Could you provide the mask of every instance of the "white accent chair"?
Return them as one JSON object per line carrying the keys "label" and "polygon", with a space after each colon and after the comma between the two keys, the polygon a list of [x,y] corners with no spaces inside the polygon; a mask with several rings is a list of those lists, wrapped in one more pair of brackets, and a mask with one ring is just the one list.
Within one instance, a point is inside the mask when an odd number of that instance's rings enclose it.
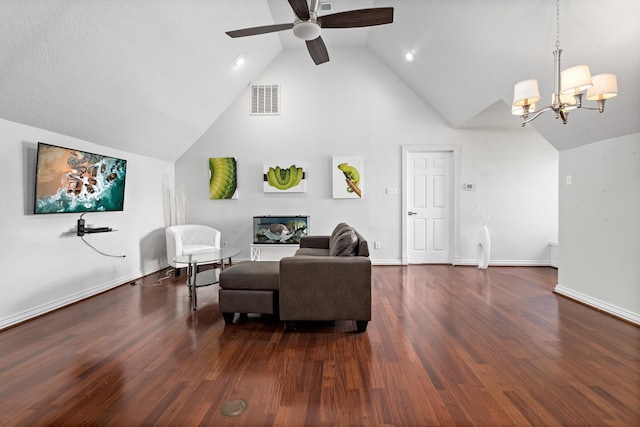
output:
{"label": "white accent chair", "polygon": [[168,227],[166,231],[167,260],[168,264],[175,268],[176,276],[180,276],[180,269],[187,266],[186,264],[176,264],[173,260],[176,256],[200,251],[209,249],[220,248],[221,238],[221,232],[213,227],[202,225],[187,224],[183,225],[176,225]]}

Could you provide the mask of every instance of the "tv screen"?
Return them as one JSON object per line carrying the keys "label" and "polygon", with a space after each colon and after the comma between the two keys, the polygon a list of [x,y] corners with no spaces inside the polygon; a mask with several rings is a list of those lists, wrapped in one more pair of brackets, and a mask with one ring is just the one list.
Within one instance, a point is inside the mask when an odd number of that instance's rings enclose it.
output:
{"label": "tv screen", "polygon": [[34,214],[96,212],[109,211],[123,211],[126,168],[126,160],[101,155],[70,148],[66,148],[39,142],[38,147],[36,169],[36,181]]}

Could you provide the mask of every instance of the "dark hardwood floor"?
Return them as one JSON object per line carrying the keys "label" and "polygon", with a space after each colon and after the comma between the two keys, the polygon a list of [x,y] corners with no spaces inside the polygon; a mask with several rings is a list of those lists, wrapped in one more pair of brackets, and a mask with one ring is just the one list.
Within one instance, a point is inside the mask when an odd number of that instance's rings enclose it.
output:
{"label": "dark hardwood floor", "polygon": [[[435,266],[373,267],[373,318],[365,334],[354,333],[354,322],[304,325],[294,332],[284,334],[282,324],[265,325],[253,315],[226,327],[218,311],[216,286],[199,291],[199,310],[190,313],[184,277],[168,279],[156,286],[160,273],[143,278],[145,285],[126,285],[0,333],[0,425],[223,426],[342,426],[567,425],[640,426],[640,328],[551,293],[557,281],[556,269],[540,267],[491,267],[485,271],[470,267]],[[224,403],[236,399],[247,400],[248,410],[231,418],[220,413]]]}

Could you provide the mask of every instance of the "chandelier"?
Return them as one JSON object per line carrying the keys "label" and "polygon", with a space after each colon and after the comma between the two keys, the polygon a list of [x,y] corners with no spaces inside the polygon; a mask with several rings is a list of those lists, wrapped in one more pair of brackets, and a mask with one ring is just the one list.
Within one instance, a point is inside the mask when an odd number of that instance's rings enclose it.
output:
{"label": "chandelier", "polygon": [[[551,105],[536,109],[536,103],[541,100],[537,80],[527,80],[516,83],[514,89],[514,96],[512,108],[512,114],[521,116],[522,127],[535,119],[544,112],[551,111],[566,124],[569,110],[578,109],[597,110],[602,114],[606,99],[617,96],[617,84],[616,75],[608,73],[591,76],[588,65],[579,65],[560,71],[561,53],[559,37],[560,32],[559,17],[559,0],[556,0],[556,40],[554,54],[554,91],[551,97]],[[585,89],[587,101],[597,101],[598,107],[588,107],[583,105],[582,100]]]}

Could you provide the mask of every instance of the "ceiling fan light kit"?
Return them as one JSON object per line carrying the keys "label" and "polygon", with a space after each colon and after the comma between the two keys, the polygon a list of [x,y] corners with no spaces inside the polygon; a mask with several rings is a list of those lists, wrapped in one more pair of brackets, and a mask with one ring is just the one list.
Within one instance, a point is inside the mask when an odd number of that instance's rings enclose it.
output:
{"label": "ceiling fan light kit", "polygon": [[321,28],[319,24],[315,21],[308,20],[310,21],[298,21],[294,23],[293,30],[294,35],[298,38],[306,41],[313,40],[319,37],[321,33]]}
{"label": "ceiling fan light kit", "polygon": [[318,0],[314,0],[308,5],[306,0],[288,0],[296,18],[293,23],[278,24],[227,31],[226,34],[233,38],[263,34],[292,29],[295,36],[300,39],[305,41],[310,55],[316,65],[330,61],[328,52],[321,35],[322,28],[350,28],[365,27],[388,24],[393,22],[393,7],[388,7],[361,9],[335,13],[322,16],[318,16],[320,11],[325,9]]}
{"label": "ceiling fan light kit", "polygon": [[[538,87],[537,80],[527,80],[516,83],[514,87],[514,95],[512,107],[512,114],[521,116],[521,123],[523,127],[546,111],[553,111],[566,125],[568,117],[568,111],[572,109],[579,109],[598,110],[601,114],[604,110],[604,104],[606,99],[616,96],[618,92],[616,76],[610,73],[597,75],[592,77],[588,65],[578,65],[561,71],[561,53],[559,37],[559,0],[556,0],[556,43],[554,53],[554,90],[552,97],[551,105],[543,107],[536,111],[535,104],[541,99]],[[584,107],[581,101],[586,89],[586,100],[598,102],[598,108]]]}

